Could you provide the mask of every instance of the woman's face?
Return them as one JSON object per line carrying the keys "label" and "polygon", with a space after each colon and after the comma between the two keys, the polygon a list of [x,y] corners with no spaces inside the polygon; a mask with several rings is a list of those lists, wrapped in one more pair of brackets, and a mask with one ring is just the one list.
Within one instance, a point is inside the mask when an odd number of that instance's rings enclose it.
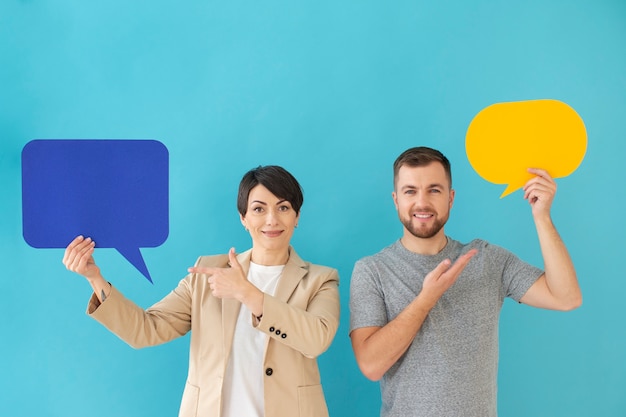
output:
{"label": "woman's face", "polygon": [[248,198],[247,209],[245,216],[241,216],[242,225],[248,229],[253,241],[253,248],[258,249],[263,249],[269,251],[284,251],[288,250],[291,237],[300,217],[292,207],[290,202],[277,197],[262,185],[258,185],[250,191]]}

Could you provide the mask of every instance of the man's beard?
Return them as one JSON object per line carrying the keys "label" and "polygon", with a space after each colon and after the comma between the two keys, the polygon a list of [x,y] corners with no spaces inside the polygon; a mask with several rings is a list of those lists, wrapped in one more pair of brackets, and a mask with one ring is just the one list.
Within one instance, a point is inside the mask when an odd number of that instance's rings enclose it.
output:
{"label": "man's beard", "polygon": [[401,221],[404,226],[413,236],[424,239],[429,239],[436,235],[444,226],[448,219],[448,214],[443,218],[435,218],[435,220],[430,227],[426,228],[422,227],[417,227],[412,223],[413,217],[401,219]]}

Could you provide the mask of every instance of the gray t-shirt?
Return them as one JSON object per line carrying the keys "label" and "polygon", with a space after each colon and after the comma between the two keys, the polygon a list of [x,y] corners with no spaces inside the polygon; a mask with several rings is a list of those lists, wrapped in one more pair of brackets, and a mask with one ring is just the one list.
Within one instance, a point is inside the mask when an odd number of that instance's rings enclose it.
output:
{"label": "gray t-shirt", "polygon": [[446,258],[453,262],[462,254],[474,248],[478,250],[456,281],[444,294],[428,315],[411,345],[402,357],[386,372],[381,381],[382,402],[381,417],[484,417],[497,416],[496,405],[498,349],[498,324],[500,311],[505,297],[510,297],[518,301],[544,271],[522,261],[509,251],[481,240],[475,240],[465,245],[448,237],[448,243],[440,253],[431,256],[419,255],[408,250],[398,241],[376,254],[359,260],[355,265],[351,280],[350,311],[350,330],[373,326],[382,327],[395,318],[420,293],[425,276]]}

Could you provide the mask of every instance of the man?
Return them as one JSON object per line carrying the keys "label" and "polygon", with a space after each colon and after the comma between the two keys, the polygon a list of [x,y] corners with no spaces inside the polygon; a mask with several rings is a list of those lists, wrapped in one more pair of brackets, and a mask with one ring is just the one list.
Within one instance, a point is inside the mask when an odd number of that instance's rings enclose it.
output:
{"label": "man", "polygon": [[394,163],[394,190],[392,195],[404,232],[400,240],[376,254],[362,259],[356,263],[352,276],[350,305],[352,346],[361,371],[371,380],[381,380],[382,402],[381,416],[457,417],[480,417],[497,416],[496,391],[499,315],[505,296],[535,307],[569,311],[580,306],[582,299],[574,268],[568,253],[551,220],[550,209],[557,186],[546,171],[538,169],[527,169],[534,177],[523,186],[524,197],[530,204],[544,261],[545,272],[524,262],[508,251],[478,239],[465,245],[446,236],[444,230],[454,199],[449,161],[442,153],[430,148],[418,147],[409,149],[400,155]]}

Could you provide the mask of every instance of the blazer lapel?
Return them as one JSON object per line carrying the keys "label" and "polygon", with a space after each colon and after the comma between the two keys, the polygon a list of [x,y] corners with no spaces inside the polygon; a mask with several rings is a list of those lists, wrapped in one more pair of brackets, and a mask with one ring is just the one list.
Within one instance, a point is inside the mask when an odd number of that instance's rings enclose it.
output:
{"label": "blazer lapel", "polygon": [[[290,256],[277,285],[275,292],[274,297],[280,301],[287,302],[295,290],[298,284],[307,273],[308,269],[307,264],[300,258],[292,247],[289,247]],[[268,337],[265,344],[264,353],[264,361],[265,361],[269,344],[271,339],[272,338]]]}
{"label": "blazer lapel", "polygon": [[292,247],[289,248],[290,254],[289,259],[279,280],[274,296],[281,301],[287,302],[297,286],[301,279],[305,276],[308,271],[307,264],[300,258]]}

